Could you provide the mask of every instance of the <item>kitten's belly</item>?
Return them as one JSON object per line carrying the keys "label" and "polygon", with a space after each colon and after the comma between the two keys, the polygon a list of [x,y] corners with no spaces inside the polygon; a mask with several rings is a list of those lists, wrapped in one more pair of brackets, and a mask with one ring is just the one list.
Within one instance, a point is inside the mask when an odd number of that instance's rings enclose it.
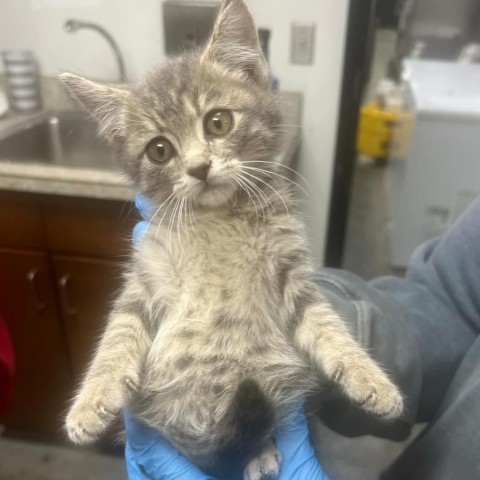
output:
{"label": "kitten's belly", "polygon": [[271,404],[277,418],[282,419],[294,404],[301,401],[302,396],[314,386],[310,370],[288,336],[290,318],[284,305],[276,268],[281,259],[271,254],[271,245],[267,237],[253,234],[245,225],[236,228],[233,235],[228,225],[222,224],[221,235],[216,236],[213,230],[200,233],[185,252],[165,251],[152,242],[143,246],[138,264],[152,291],[168,305],[158,322],[158,330],[146,362],[142,390],[143,398],[136,413],[145,421],[156,428],[186,452],[202,452],[206,455],[222,442],[222,420],[232,402],[239,385],[245,379],[254,380]]}
{"label": "kitten's belly", "polygon": [[180,325],[178,321],[170,325],[167,321],[160,329],[147,357],[146,369],[150,374],[149,381],[156,391],[171,390],[187,392],[200,386],[216,393],[227,391],[234,387],[244,378],[253,378],[272,391],[280,387],[284,382],[297,376],[304,377],[308,369],[305,360],[290,341],[279,331],[269,331],[266,325],[256,326],[248,322],[242,323],[238,318],[225,316],[208,322],[191,323],[187,320]]}
{"label": "kitten's belly", "polygon": [[148,373],[143,386],[144,400],[140,403],[149,407],[137,413],[145,421],[159,430],[190,456],[207,455],[221,443],[225,434],[225,427],[222,423],[240,383],[246,379],[254,380],[271,404],[278,418],[284,418],[295,403],[299,403],[303,395],[313,387],[308,366],[292,346],[285,340],[274,336],[249,343],[243,341],[241,346],[237,336],[233,335],[228,338],[211,332],[193,332],[189,330],[172,329],[169,333],[156,339],[148,358],[146,368]]}

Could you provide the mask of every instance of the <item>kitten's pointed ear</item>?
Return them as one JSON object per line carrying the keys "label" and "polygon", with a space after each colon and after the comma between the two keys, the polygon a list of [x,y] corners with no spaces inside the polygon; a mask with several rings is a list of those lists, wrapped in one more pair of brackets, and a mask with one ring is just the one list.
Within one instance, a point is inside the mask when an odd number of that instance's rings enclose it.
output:
{"label": "kitten's pointed ear", "polygon": [[68,89],[93,116],[99,121],[100,129],[100,133],[108,140],[112,142],[124,140],[126,133],[125,111],[131,94],[126,90],[116,88],[106,85],[99,84],[81,77],[68,73],[64,73],[59,75],[60,80],[66,85]]}
{"label": "kitten's pointed ear", "polygon": [[244,0],[224,0],[215,24],[211,38],[201,58],[217,64],[230,71],[242,74],[263,86],[268,86],[269,73],[267,64],[263,55],[253,18]]}

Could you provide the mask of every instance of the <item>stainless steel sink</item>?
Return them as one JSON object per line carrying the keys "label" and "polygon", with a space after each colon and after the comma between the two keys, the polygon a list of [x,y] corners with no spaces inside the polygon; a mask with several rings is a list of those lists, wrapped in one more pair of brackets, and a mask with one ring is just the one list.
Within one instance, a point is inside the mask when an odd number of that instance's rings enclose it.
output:
{"label": "stainless steel sink", "polygon": [[20,124],[6,131],[0,132],[0,161],[5,161],[21,163],[32,163],[104,170],[118,170],[111,148],[97,136],[97,125],[94,119],[81,112],[59,112],[44,114],[39,117]]}

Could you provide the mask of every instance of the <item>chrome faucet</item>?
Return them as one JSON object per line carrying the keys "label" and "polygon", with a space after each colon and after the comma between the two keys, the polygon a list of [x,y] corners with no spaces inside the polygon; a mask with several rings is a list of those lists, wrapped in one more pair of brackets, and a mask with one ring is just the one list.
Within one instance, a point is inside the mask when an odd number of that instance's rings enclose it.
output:
{"label": "chrome faucet", "polygon": [[117,44],[111,35],[102,27],[94,23],[71,19],[64,24],[64,29],[65,31],[73,33],[83,28],[86,29],[91,29],[96,31],[104,37],[110,45],[114,51],[118,65],[120,80],[122,83],[126,82],[126,75],[124,61],[121,53],[119,48]]}

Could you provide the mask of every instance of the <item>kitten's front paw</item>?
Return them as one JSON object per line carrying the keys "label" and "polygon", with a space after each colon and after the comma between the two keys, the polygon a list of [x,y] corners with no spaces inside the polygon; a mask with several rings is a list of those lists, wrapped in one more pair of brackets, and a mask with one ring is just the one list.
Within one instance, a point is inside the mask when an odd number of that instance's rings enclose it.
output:
{"label": "kitten's front paw", "polygon": [[341,385],[347,394],[349,396],[366,410],[386,419],[393,419],[399,417],[403,410],[403,400],[401,394],[397,388],[370,358],[363,365],[359,364],[346,366],[338,366],[332,376],[332,380]]}
{"label": "kitten's front paw", "polygon": [[272,444],[250,460],[245,469],[243,479],[246,480],[275,480],[279,475],[281,463],[281,456],[272,441]]}
{"label": "kitten's front paw", "polygon": [[118,408],[114,411],[109,409],[101,402],[94,400],[92,403],[83,401],[76,401],[68,414],[66,421],[66,429],[70,440],[74,443],[81,445],[85,445],[94,442],[106,429],[118,412]]}
{"label": "kitten's front paw", "polygon": [[136,383],[130,379],[124,379],[120,382],[115,382],[111,381],[102,387],[94,388],[91,386],[87,389],[81,390],[67,416],[65,425],[69,439],[74,443],[81,445],[92,443],[106,430],[113,420],[118,414],[125,403],[126,396],[130,392],[136,389]]}

